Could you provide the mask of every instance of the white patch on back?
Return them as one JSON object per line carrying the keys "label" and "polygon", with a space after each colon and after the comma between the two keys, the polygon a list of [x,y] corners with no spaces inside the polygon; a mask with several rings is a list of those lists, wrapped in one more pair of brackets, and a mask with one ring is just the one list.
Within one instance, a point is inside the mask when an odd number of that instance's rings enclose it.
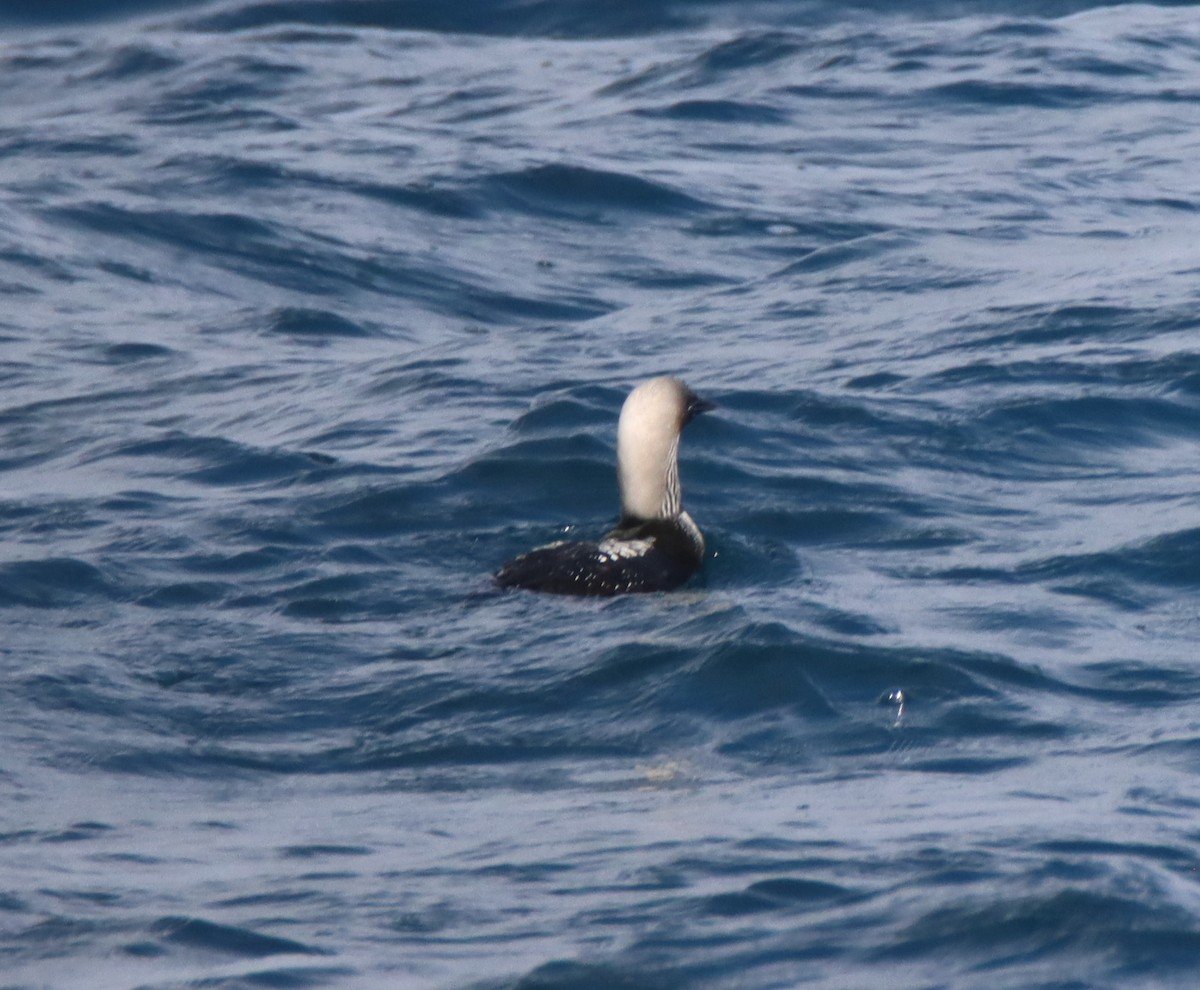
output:
{"label": "white patch on back", "polygon": [[610,539],[603,539],[598,545],[600,563],[605,563],[617,560],[633,559],[645,556],[655,545],[653,540],[639,539],[628,540]]}

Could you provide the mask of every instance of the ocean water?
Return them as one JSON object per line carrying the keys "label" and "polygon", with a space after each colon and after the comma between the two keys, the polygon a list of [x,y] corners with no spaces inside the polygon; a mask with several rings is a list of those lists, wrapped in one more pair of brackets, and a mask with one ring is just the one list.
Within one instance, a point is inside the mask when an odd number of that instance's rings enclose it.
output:
{"label": "ocean water", "polygon": [[[720,2],[268,0],[44,4],[7,0],[0,21],[0,988],[401,988],[405,990],[929,990],[1195,987],[1200,955],[1200,20],[1193,4]],[[682,592],[596,601],[497,592],[489,576],[509,556],[564,534],[599,535],[616,516],[615,418],[632,383],[668,371],[720,406],[687,429],[681,463],[686,504],[710,543],[705,573]]]}

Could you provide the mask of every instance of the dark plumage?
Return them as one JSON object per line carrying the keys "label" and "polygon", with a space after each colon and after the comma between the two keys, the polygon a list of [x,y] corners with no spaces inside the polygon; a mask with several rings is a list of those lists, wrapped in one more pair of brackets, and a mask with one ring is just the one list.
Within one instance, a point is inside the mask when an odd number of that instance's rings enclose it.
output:
{"label": "dark plumage", "polygon": [[698,398],[681,380],[662,376],[643,383],[631,393],[623,406],[618,428],[618,466],[623,512],[618,525],[599,541],[561,541],[537,548],[506,563],[495,576],[500,585],[552,593],[601,596],[669,590],[683,583],[702,566],[705,547],[702,534],[682,506],[677,463],[678,440],[685,424],[712,405]]}

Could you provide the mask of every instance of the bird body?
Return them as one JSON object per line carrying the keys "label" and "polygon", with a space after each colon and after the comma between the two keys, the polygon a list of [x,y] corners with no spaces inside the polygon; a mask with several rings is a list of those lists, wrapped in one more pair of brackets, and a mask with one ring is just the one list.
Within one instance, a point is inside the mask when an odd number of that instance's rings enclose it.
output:
{"label": "bird body", "polygon": [[681,429],[698,414],[712,407],[677,378],[662,376],[642,383],[625,399],[618,426],[617,460],[622,512],[617,526],[599,541],[559,541],[527,552],[506,563],[496,575],[499,585],[560,594],[607,595],[668,590],[683,583],[702,566],[706,546],[700,530],[682,506],[677,457]]}

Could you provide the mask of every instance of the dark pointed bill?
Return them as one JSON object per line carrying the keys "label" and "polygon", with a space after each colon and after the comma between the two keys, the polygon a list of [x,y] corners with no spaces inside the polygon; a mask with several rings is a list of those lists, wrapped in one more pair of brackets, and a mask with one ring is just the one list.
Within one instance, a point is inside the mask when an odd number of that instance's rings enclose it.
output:
{"label": "dark pointed bill", "polygon": [[715,403],[700,397],[689,390],[687,397],[684,423],[689,423],[697,416],[705,412],[711,411],[717,408]]}

